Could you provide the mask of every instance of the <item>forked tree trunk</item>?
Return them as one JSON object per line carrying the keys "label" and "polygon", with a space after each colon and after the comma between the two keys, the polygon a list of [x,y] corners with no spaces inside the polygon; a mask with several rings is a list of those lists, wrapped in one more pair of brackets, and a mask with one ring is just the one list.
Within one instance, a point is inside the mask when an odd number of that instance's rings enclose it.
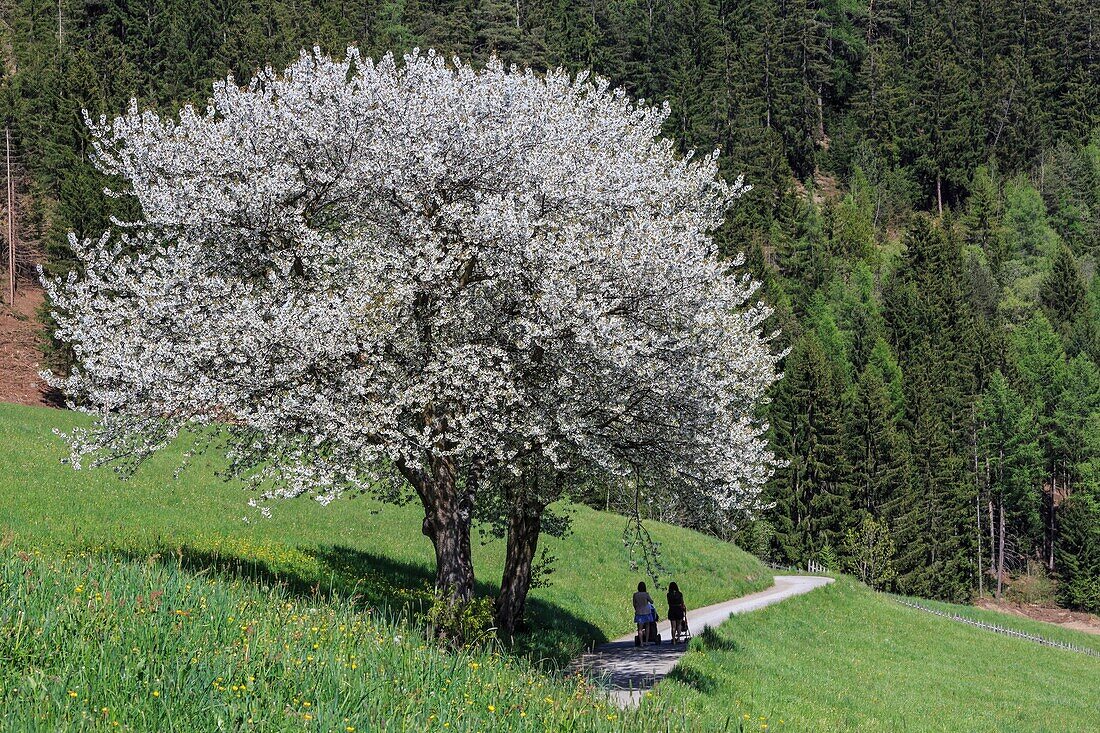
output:
{"label": "forked tree trunk", "polygon": [[496,604],[496,621],[498,632],[505,637],[513,635],[523,625],[527,595],[531,587],[534,560],[541,527],[541,519],[545,506],[521,503],[512,507],[508,518],[506,560],[501,583],[501,591]]}

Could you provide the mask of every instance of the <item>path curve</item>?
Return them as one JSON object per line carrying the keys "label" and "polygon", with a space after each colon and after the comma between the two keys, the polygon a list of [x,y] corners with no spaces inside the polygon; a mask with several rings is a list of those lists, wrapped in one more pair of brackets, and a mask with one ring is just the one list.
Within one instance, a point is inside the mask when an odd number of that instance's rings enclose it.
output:
{"label": "path curve", "polygon": [[[574,662],[573,669],[605,683],[614,702],[623,708],[637,705],[643,694],[668,674],[687,650],[688,643],[670,644],[670,623],[665,619],[658,624],[663,644],[635,648],[633,643],[634,635],[630,634],[597,647]],[[717,626],[733,615],[760,609],[833,582],[834,578],[813,576],[775,576],[774,585],[767,589],[749,595],[693,610],[688,612],[688,624],[693,634],[700,634],[704,629]]]}

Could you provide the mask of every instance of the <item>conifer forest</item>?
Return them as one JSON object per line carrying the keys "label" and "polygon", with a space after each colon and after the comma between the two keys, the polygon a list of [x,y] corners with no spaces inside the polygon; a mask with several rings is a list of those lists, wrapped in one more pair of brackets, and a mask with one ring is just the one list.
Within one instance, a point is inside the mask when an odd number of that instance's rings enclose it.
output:
{"label": "conifer forest", "polygon": [[[751,184],[717,234],[724,255],[743,253],[770,307],[775,348],[788,350],[765,408],[772,448],[785,463],[768,482],[761,507],[716,524],[675,503],[675,487],[646,496],[642,509],[654,517],[718,534],[779,565],[816,562],[857,576],[874,588],[952,601],[1003,592],[1011,577],[1051,580],[1060,604],[1100,613],[1100,78],[1100,3],[1090,0],[178,0],[10,0],[3,4],[1,110],[10,136],[20,239],[33,254],[20,262],[22,281],[32,283],[35,258],[52,274],[71,268],[68,233],[94,238],[127,214],[125,202],[102,193],[110,183],[91,163],[87,119],[124,112],[130,101],[164,112],[207,101],[211,82],[231,76],[244,85],[260,66],[285,67],[306,47],[338,55],[355,45],[365,58],[429,48],[480,64],[494,54],[506,63],[542,69],[593,70],[638,99],[671,106],[664,132],[686,152],[719,150],[722,175]],[[63,370],[70,358],[42,314],[43,345],[50,368]],[[627,500],[594,486],[576,498],[603,509]]]}

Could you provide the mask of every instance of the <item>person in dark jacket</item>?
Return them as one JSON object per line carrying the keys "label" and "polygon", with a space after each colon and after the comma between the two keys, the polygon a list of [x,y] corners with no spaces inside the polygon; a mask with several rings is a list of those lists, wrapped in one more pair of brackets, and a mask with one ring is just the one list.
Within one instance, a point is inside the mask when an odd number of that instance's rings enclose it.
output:
{"label": "person in dark jacket", "polygon": [[681,637],[686,634],[686,615],[687,611],[683,596],[678,587],[677,583],[671,582],[666,597],[668,604],[668,618],[671,623],[672,640],[675,643],[679,642]]}

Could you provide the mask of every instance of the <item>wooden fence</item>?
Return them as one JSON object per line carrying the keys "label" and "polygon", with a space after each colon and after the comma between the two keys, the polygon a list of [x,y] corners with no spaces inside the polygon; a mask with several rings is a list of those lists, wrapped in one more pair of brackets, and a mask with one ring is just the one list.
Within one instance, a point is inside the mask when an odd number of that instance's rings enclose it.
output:
{"label": "wooden fence", "polygon": [[1049,639],[1036,635],[988,623],[954,613],[943,611],[925,606],[907,599],[893,597],[897,602],[908,607],[921,610],[932,614],[1001,634],[1023,639],[1046,646],[1072,651],[1100,658],[1100,652],[1092,649]]}

